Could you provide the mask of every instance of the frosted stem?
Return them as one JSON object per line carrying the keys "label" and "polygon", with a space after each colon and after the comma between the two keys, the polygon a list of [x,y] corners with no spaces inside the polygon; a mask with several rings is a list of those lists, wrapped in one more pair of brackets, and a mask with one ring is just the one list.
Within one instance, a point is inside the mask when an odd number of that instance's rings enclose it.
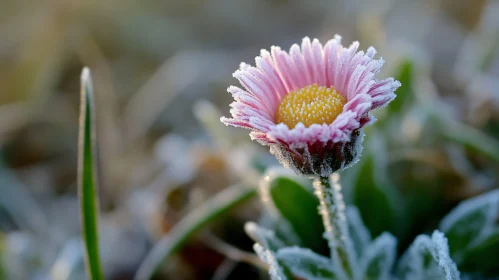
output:
{"label": "frosted stem", "polygon": [[319,198],[320,202],[319,212],[322,217],[325,228],[325,238],[327,239],[331,252],[331,259],[338,267],[343,269],[349,279],[355,279],[354,275],[356,272],[354,268],[354,252],[352,242],[349,235],[345,212],[345,206],[339,182],[339,174],[336,173],[331,176],[333,185],[331,185],[328,177],[317,177],[314,181],[314,194]]}

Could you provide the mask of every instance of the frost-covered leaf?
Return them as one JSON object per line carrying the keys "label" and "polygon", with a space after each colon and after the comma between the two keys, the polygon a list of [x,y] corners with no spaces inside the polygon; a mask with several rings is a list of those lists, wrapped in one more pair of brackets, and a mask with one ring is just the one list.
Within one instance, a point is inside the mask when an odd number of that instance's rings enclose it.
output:
{"label": "frost-covered leaf", "polygon": [[349,228],[350,235],[353,242],[354,248],[358,257],[362,256],[363,252],[368,245],[371,241],[371,236],[368,230],[365,226],[363,222],[357,207],[353,206],[348,206],[346,213],[347,220]]}
{"label": "frost-covered leaf", "polygon": [[344,279],[339,273],[339,269],[335,269],[330,259],[317,254],[310,250],[305,248],[293,247],[287,247],[279,250],[276,255],[277,259],[287,267],[290,269],[293,275],[303,279],[312,280]]}
{"label": "frost-covered leaf", "polygon": [[473,243],[477,244],[469,248],[466,252],[463,257],[462,263],[459,264],[461,270],[471,272],[477,272],[481,273],[485,275],[494,276],[499,276],[499,267],[497,258],[499,251],[499,229],[495,230],[483,238]]}
{"label": "frost-covered leaf", "polygon": [[401,279],[413,280],[440,279],[453,280],[460,279],[460,274],[454,262],[449,255],[449,250],[447,240],[443,234],[443,233],[435,230],[431,237],[424,235],[419,235],[403,257],[399,265],[398,274]]}
{"label": "frost-covered leaf", "polygon": [[258,243],[256,243],[253,247],[255,251],[261,260],[269,266],[269,275],[272,280],[283,280],[294,279],[286,273],[286,269],[282,266],[281,266],[276,257],[274,252],[267,249]]}
{"label": "frost-covered leaf", "polygon": [[269,274],[272,280],[284,280],[293,279],[287,267],[277,260],[275,253],[278,249],[284,246],[283,242],[276,237],[274,232],[270,230],[263,228],[252,222],[247,222],[244,227],[247,234],[256,242],[253,247],[255,251],[262,261],[269,266]]}
{"label": "frost-covered leaf", "polygon": [[360,265],[363,277],[362,279],[367,280],[389,279],[391,270],[395,260],[396,254],[396,247],[397,241],[395,237],[388,233],[384,233],[374,240],[365,250]]}
{"label": "frost-covered leaf", "polygon": [[475,245],[477,240],[482,239],[493,230],[495,221],[499,213],[499,190],[495,190],[465,201],[460,204],[443,219],[440,224],[440,230],[443,231],[448,239],[451,256],[460,264],[466,249]]}
{"label": "frost-covered leaf", "polygon": [[244,227],[245,231],[251,239],[260,244],[266,249],[270,250],[274,252],[280,248],[284,247],[284,243],[276,237],[274,232],[270,230],[263,228],[252,222],[247,222]]}
{"label": "frost-covered leaf", "polygon": [[310,187],[306,186],[308,182],[293,174],[289,169],[278,168],[274,168],[268,171],[262,182],[260,189],[262,200],[268,209],[288,222],[292,231],[297,236],[299,243],[293,242],[294,244],[309,248],[317,252],[323,252],[327,247],[326,240],[321,237],[324,230],[322,220],[317,210],[319,205],[319,200],[313,194]]}

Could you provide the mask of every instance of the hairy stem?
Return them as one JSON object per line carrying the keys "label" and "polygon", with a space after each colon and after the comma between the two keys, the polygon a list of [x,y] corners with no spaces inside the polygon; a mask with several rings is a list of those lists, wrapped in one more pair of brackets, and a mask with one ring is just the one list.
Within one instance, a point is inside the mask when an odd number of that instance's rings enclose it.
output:
{"label": "hairy stem", "polygon": [[348,278],[355,279],[354,274],[355,274],[354,263],[355,259],[352,242],[349,235],[345,212],[345,206],[339,182],[339,175],[336,173],[331,176],[333,184],[331,185],[329,177],[317,177],[314,181],[314,194],[319,198],[320,202],[319,212],[322,217],[325,229],[325,238],[327,239],[331,252],[331,259],[336,265],[344,271]]}

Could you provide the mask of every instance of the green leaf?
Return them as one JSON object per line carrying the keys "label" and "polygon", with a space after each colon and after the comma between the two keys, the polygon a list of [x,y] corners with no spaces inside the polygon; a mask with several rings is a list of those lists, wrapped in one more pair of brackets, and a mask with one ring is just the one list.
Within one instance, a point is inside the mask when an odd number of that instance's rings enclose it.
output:
{"label": "green leaf", "polygon": [[334,267],[330,259],[324,257],[315,253],[308,249],[296,247],[288,247],[279,250],[276,255],[277,259],[290,269],[291,272],[300,279],[315,280],[322,280],[343,279],[344,275],[339,273],[339,270]]}
{"label": "green leaf", "polygon": [[78,162],[78,190],[80,205],[82,227],[82,231],[85,247],[85,257],[88,277],[93,280],[103,279],[99,255],[98,232],[98,212],[99,206],[98,197],[97,174],[96,162],[97,156],[96,152],[95,111],[93,101],[93,95],[92,82],[89,69],[84,67],[81,77],[81,103],[80,116]]}
{"label": "green leaf", "polygon": [[441,222],[439,228],[445,233],[449,243],[451,255],[459,264],[466,249],[478,238],[484,236],[485,232],[490,231],[493,227],[499,211],[499,190],[495,190],[484,194],[464,201],[449,213]]}
{"label": "green leaf", "polygon": [[434,231],[431,237],[426,235],[419,235],[414,242],[401,258],[397,271],[399,278],[404,279],[437,279],[456,280],[460,279],[460,273],[457,269],[456,265],[449,255],[449,250],[447,240],[443,234],[438,231]]}
{"label": "green leaf", "polygon": [[323,225],[321,216],[318,213],[319,200],[313,194],[310,188],[307,188],[306,183],[298,177],[283,169],[271,169],[266,175],[261,187],[263,196],[262,200],[267,203],[280,214],[279,215],[288,221],[294,231],[299,238],[303,247],[309,248],[317,252],[322,252],[327,249],[327,242],[322,236],[325,230]]}
{"label": "green leaf", "polygon": [[499,229],[496,223],[499,213],[499,190],[494,190],[473,198],[464,201],[449,213],[440,223],[440,228],[447,236],[449,243],[451,255],[463,271],[491,274],[499,275],[499,270],[497,267],[496,256],[499,251]]}
{"label": "green leaf", "polygon": [[369,230],[372,236],[377,236],[385,231],[395,232],[399,230],[397,227],[397,216],[394,210],[395,208],[393,200],[396,191],[386,179],[387,174],[385,161],[383,159],[384,155],[384,147],[379,147],[382,143],[380,137],[378,137],[373,132],[367,145],[366,154],[361,161],[357,164],[359,169],[353,187],[353,195],[352,193],[353,202],[359,210],[365,225]]}
{"label": "green leaf", "polygon": [[363,163],[355,186],[353,199],[354,203],[359,209],[362,219],[369,230],[372,236],[376,236],[387,230],[390,230],[393,226],[393,220],[394,218],[388,197],[380,186],[377,185],[373,176],[374,170],[374,158],[370,156],[365,158]]}
{"label": "green leaf", "polygon": [[461,270],[469,272],[479,272],[484,274],[488,276],[499,276],[499,268],[497,259],[497,255],[499,251],[499,229],[497,229],[488,235],[475,245],[468,249],[464,256],[462,261],[459,266]]}
{"label": "green leaf", "polygon": [[361,260],[361,266],[363,278],[362,279],[368,280],[389,279],[391,270],[395,260],[396,254],[396,249],[397,239],[392,235],[385,232],[373,241],[365,250],[365,252]]}
{"label": "green leaf", "polygon": [[371,238],[370,234],[368,230],[365,226],[361,218],[357,207],[352,205],[347,207],[346,215],[349,228],[349,233],[353,243],[357,256],[360,257],[362,256],[365,249],[371,242]]}
{"label": "green leaf", "polygon": [[169,233],[156,243],[142,264],[141,264],[135,277],[136,280],[149,280],[154,274],[167,259],[181,248],[194,234],[207,225],[221,216],[232,210],[236,206],[248,200],[256,195],[256,189],[237,185],[235,185],[224,190],[211,198],[197,208],[192,211],[179,222],[174,227]]}
{"label": "green leaf", "polygon": [[405,105],[409,102],[413,95],[413,83],[414,67],[414,63],[409,59],[404,59],[398,67],[394,75],[395,79],[401,82],[401,86],[397,89],[396,93],[396,97],[390,104],[387,108],[389,114],[398,113],[402,111]]}

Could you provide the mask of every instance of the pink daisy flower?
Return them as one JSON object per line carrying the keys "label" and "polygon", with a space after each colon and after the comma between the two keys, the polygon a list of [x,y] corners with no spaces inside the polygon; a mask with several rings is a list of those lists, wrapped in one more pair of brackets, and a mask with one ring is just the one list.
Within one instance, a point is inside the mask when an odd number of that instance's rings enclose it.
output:
{"label": "pink daisy flower", "polygon": [[292,168],[297,174],[325,176],[353,165],[358,159],[361,153],[364,134],[362,128],[374,122],[375,118],[370,114],[371,110],[385,106],[395,98],[394,91],[402,84],[391,77],[380,81],[375,77],[384,63],[383,59],[374,59],[376,52],[372,46],[366,52],[358,51],[359,43],[354,41],[348,49],[342,46],[340,36],[337,35],[323,47],[317,39],[311,41],[307,36],[303,40],[301,46],[294,44],[288,53],[275,46],[271,47],[271,52],[262,49],[260,56],[256,57],[256,67],[242,63],[239,69],[233,75],[242,84],[243,88],[232,86],[228,88],[235,100],[231,105],[231,118],[221,117],[223,124],[252,129],[250,135],[252,139],[269,146],[271,151],[284,166]]}

